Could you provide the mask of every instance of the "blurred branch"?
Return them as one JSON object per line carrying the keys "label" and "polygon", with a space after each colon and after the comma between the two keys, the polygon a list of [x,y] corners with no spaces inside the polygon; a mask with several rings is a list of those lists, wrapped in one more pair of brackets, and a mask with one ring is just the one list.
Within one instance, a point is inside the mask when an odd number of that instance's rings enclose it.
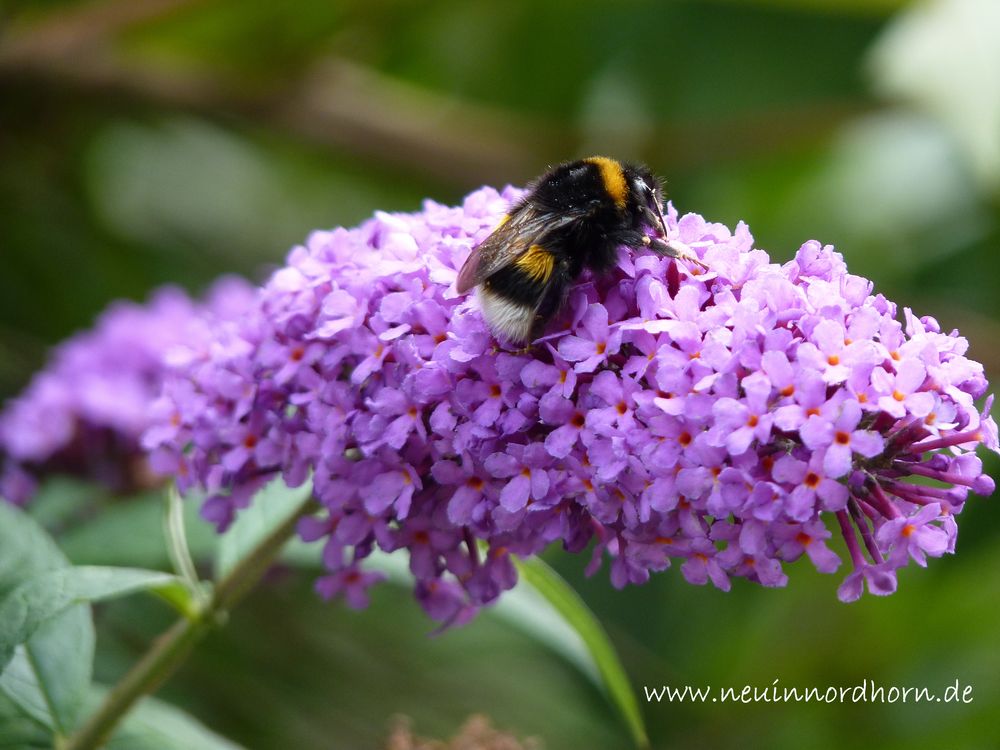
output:
{"label": "blurred branch", "polygon": [[317,140],[377,155],[395,164],[409,164],[458,185],[502,179],[520,181],[535,175],[547,154],[565,152],[568,134],[551,124],[519,117],[507,111],[465,102],[396,80],[346,60],[332,59],[321,62],[302,83],[297,96],[280,104],[274,116],[292,130]]}
{"label": "blurred branch", "polygon": [[[521,182],[538,173],[545,164],[574,155],[581,141],[579,133],[548,121],[458,99],[392,78],[344,59],[324,59],[295,82],[267,89],[239,84],[205,69],[174,68],[115,53],[116,36],[126,28],[176,10],[199,0],[114,0],[59,14],[52,20],[14,28],[0,42],[0,79],[23,79],[73,86],[96,95],[113,96],[215,116],[235,116],[396,168],[402,166],[462,188],[479,183]],[[656,131],[648,161],[671,168],[700,167],[708,162],[794,147],[822,136],[862,110],[858,103],[823,103],[794,111],[767,112],[734,120],[685,123]]]}
{"label": "blurred branch", "polygon": [[130,2],[112,0],[110,1],[90,2],[62,9],[45,16],[42,20],[11,22],[5,29],[0,51],[0,62],[6,63],[10,61],[64,58],[80,53],[88,48],[99,46],[110,38],[133,26],[167,16],[203,0],[134,0]]}
{"label": "blurred branch", "polygon": [[116,55],[112,46],[118,31],[179,8],[198,0],[148,0],[142,3],[114,0],[29,26],[12,27],[0,42],[0,77],[37,79],[79,87],[100,95],[118,96],[215,115],[239,115],[324,144],[370,156],[397,165],[402,164],[460,186],[498,178],[523,179],[535,173],[543,154],[561,151],[555,127],[519,118],[506,111],[467,103],[394,80],[344,60],[325,60],[294,85],[271,91],[241,87],[208,71],[170,68]]}

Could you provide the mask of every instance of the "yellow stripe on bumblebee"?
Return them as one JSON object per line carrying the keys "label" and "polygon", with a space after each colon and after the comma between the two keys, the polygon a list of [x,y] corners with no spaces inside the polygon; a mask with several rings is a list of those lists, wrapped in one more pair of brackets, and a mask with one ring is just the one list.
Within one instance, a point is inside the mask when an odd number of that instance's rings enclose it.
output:
{"label": "yellow stripe on bumblebee", "polygon": [[531,278],[542,283],[547,282],[553,272],[555,259],[553,254],[540,245],[535,244],[529,247],[515,262],[516,266]]}

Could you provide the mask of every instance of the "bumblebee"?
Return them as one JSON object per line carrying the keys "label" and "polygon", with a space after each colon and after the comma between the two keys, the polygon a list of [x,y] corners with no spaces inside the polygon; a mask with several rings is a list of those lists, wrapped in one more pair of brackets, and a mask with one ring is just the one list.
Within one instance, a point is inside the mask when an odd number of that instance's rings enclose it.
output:
{"label": "bumblebee", "polygon": [[[525,343],[537,337],[548,321],[560,311],[572,283],[587,269],[598,274],[609,272],[616,264],[619,246],[626,246],[634,250],[645,249],[704,265],[680,243],[667,242],[660,183],[645,166],[624,164],[607,157],[597,156],[555,166],[535,181],[488,238],[475,247],[459,272],[456,288],[462,294],[476,287],[485,320],[496,335],[513,343]],[[663,239],[648,235],[648,229],[662,230]]]}

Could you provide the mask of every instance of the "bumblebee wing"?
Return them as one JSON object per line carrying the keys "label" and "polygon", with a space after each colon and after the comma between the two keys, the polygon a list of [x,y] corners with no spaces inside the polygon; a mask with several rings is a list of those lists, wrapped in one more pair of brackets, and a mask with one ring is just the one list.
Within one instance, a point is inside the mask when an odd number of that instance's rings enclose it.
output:
{"label": "bumblebee wing", "polygon": [[505,266],[509,265],[534,245],[542,245],[546,236],[578,220],[583,216],[583,212],[567,212],[558,214],[540,211],[529,204],[525,204],[514,211],[481,243],[473,249],[460,270],[456,284],[458,293],[465,293]]}

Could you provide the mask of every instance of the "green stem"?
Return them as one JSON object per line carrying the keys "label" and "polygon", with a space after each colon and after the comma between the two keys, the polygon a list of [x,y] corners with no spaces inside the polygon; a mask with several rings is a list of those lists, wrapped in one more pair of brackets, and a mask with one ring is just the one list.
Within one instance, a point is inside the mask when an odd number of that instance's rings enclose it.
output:
{"label": "green stem", "polygon": [[139,699],[154,692],[183,662],[196,644],[215,625],[223,621],[228,613],[259,581],[277,557],[287,541],[293,536],[298,520],[316,510],[316,503],[310,499],[262,541],[218,583],[211,598],[193,617],[180,619],[153,643],[151,647],[108,693],[98,710],[75,732],[59,745],[59,750],[97,750],[108,740],[118,725]]}

